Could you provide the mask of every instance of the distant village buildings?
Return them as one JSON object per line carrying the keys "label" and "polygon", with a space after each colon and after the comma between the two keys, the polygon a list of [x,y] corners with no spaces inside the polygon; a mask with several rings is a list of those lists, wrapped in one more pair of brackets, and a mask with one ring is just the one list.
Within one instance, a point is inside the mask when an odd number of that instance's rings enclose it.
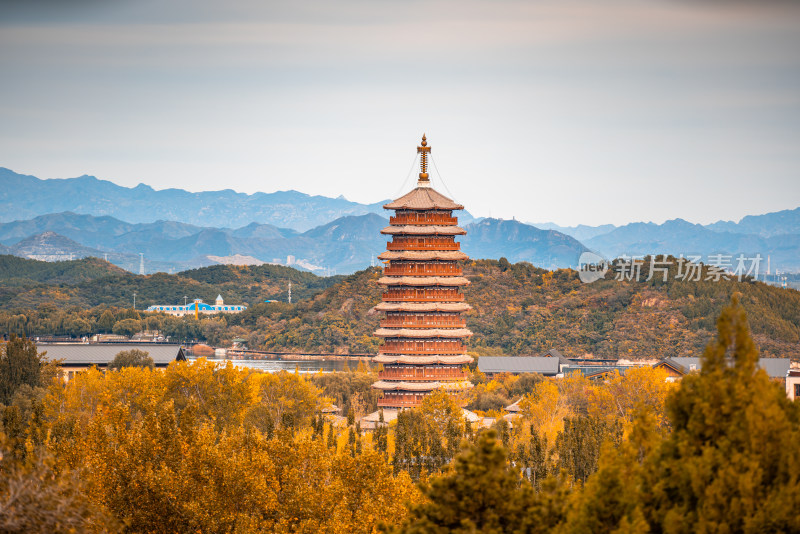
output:
{"label": "distant village buildings", "polygon": [[[536,373],[546,377],[561,378],[573,372],[579,372],[592,381],[604,381],[614,374],[625,374],[629,368],[652,364],[643,362],[639,364],[612,359],[566,358],[554,349],[540,356],[483,356],[478,358],[477,368],[489,378],[502,374],[511,374]],[[793,368],[790,358],[776,358],[762,357],[757,360],[757,368],[764,370],[769,378],[785,386],[787,397],[792,400],[800,398],[800,369]],[[678,381],[687,374],[701,371],[702,359],[698,357],[674,357],[661,360],[651,366],[667,371],[666,381],[671,382]]]}
{"label": "distant village buildings", "polygon": [[222,296],[218,294],[214,305],[207,304],[200,299],[195,299],[191,304],[181,305],[155,305],[148,307],[146,311],[151,312],[162,312],[171,315],[181,317],[186,315],[207,314],[216,314],[239,313],[247,309],[247,306],[239,305],[226,305],[223,300]]}

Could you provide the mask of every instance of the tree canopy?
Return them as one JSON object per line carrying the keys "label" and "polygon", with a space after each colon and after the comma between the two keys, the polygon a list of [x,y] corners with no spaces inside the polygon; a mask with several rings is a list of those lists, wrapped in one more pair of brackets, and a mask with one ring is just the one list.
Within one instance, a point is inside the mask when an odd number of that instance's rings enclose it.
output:
{"label": "tree canopy", "polygon": [[154,360],[149,356],[149,352],[136,349],[132,349],[127,351],[121,351],[115,355],[114,359],[108,364],[108,369],[117,370],[127,367],[141,367],[154,368]]}

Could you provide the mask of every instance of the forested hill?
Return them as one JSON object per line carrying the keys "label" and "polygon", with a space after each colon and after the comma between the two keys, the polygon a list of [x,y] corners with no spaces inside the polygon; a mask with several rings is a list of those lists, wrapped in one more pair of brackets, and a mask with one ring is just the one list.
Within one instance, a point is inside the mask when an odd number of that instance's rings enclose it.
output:
{"label": "forested hill", "polygon": [[[733,281],[677,282],[673,270],[665,284],[655,279],[650,282],[615,281],[609,272],[606,280],[583,284],[575,271],[564,269],[552,272],[523,263],[511,264],[503,259],[473,261],[465,264],[465,275],[473,282],[465,290],[467,301],[475,308],[467,314],[468,327],[475,333],[469,344],[474,354],[538,354],[554,348],[571,357],[585,356],[631,358],[700,355],[716,327],[716,318],[733,293],[739,291],[757,342],[763,355],[800,358],[800,292],[772,287],[765,284]],[[257,329],[253,323],[243,325],[254,330],[253,340],[276,349],[290,348],[344,350],[356,344],[361,348],[377,326],[380,315],[369,310],[380,300],[379,269],[368,269],[351,276],[323,292],[310,302],[301,302],[294,306],[265,306],[264,313],[268,319]],[[380,340],[371,337],[374,351]]]}
{"label": "forested hill", "polygon": [[[673,270],[666,281],[618,282],[611,277],[589,284],[581,283],[575,271],[566,269],[550,272],[525,263],[511,264],[503,259],[470,261],[463,266],[472,284],[465,289],[466,299],[475,308],[467,314],[468,325],[475,334],[468,345],[475,354],[537,354],[555,348],[568,356],[643,358],[700,355],[715,328],[716,317],[734,292],[740,292],[761,355],[800,358],[800,292],[749,282],[728,281],[686,282],[676,280]],[[371,268],[346,277],[319,278],[312,274],[278,266],[243,267],[217,266],[171,275],[136,276],[128,274],[101,277],[69,286],[32,283],[25,287],[0,287],[0,332],[9,328],[3,321],[15,314],[24,314],[28,333],[37,331],[37,305],[98,307],[88,311],[71,310],[91,324],[107,306],[130,307],[134,289],[137,293],[137,309],[156,303],[183,303],[183,296],[211,301],[220,292],[229,303],[247,302],[250,306],[246,313],[226,317],[224,324],[212,317],[189,325],[194,335],[222,345],[232,337],[247,337],[252,348],[350,353],[376,352],[380,340],[372,336],[381,316],[370,310],[380,299],[379,268]],[[293,304],[285,303],[289,280],[292,284]],[[128,317],[129,310],[116,310],[118,318]],[[275,303],[262,303],[269,298],[281,300]],[[155,318],[147,324],[157,326]]]}
{"label": "forested hill", "polygon": [[105,261],[92,257],[69,261],[48,262],[26,259],[15,256],[0,254],[0,286],[24,286],[39,283],[54,285],[59,285],[63,284],[72,285],[104,277],[124,275],[126,271]]}
{"label": "forested hill", "polygon": [[183,304],[185,295],[190,300],[199,298],[211,303],[220,293],[228,304],[246,303],[251,305],[270,299],[287,300],[289,283],[292,282],[292,291],[294,299],[307,299],[340,280],[343,276],[323,277],[287,267],[270,265],[254,266],[240,266],[220,265],[185,271],[174,275],[162,273],[143,276],[135,275],[96,258],[51,263],[0,255],[0,309],[14,310],[35,308],[43,303],[62,308],[72,307],[89,308],[97,306],[131,307],[135,291],[137,308],[142,309],[155,304]]}

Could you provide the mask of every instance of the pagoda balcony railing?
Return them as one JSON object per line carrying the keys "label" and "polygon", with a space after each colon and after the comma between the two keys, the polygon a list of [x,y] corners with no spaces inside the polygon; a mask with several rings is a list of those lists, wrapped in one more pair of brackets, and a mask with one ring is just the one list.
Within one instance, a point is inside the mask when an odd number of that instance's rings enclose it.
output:
{"label": "pagoda balcony railing", "polygon": [[418,400],[399,400],[392,399],[380,398],[377,403],[379,407],[406,407],[410,408],[417,407],[422,403],[422,397]]}
{"label": "pagoda balcony railing", "polygon": [[390,225],[453,225],[457,224],[457,218],[455,217],[439,214],[403,214],[390,217]]}
{"label": "pagoda balcony railing", "polygon": [[379,378],[384,379],[414,381],[422,381],[429,380],[433,381],[443,379],[465,379],[466,375],[461,369],[449,370],[434,369],[432,370],[426,370],[424,373],[420,372],[416,373],[407,371],[390,371],[384,370],[379,374]]}
{"label": "pagoda balcony railing", "polygon": [[422,302],[431,302],[435,301],[444,302],[459,302],[465,300],[464,295],[456,292],[446,293],[440,293],[436,294],[432,293],[419,293],[411,291],[413,292],[390,292],[381,294],[384,301]]}
{"label": "pagoda balcony railing", "polygon": [[381,320],[380,327],[397,328],[409,327],[428,328],[462,328],[466,327],[466,320],[456,317],[449,317],[449,318],[433,316],[408,316],[403,318],[398,317],[388,318]]}
{"label": "pagoda balcony railing", "polygon": [[426,342],[423,346],[423,342],[388,342],[379,348],[380,353],[387,353],[396,354],[401,353],[406,355],[429,354],[438,354],[449,353],[460,354],[465,351],[465,346],[461,343],[455,342],[451,343],[441,342]]}
{"label": "pagoda balcony railing", "polygon": [[459,276],[463,274],[462,268],[457,265],[442,265],[411,264],[399,265],[390,265],[384,268],[383,275],[412,275],[429,276],[448,275]]}
{"label": "pagoda balcony railing", "polygon": [[426,243],[409,241],[405,242],[387,242],[387,250],[394,251],[405,251],[428,250],[438,250],[449,251],[460,250],[460,242],[442,242]]}

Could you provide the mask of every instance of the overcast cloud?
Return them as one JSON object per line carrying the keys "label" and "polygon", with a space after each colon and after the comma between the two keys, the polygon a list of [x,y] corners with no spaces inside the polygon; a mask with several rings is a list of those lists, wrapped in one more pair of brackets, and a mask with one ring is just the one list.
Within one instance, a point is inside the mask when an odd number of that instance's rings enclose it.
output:
{"label": "overcast cloud", "polygon": [[650,0],[428,1],[247,2],[87,0],[0,2],[0,166],[45,178],[92,174],[130,187],[142,182],[157,188],[178,187],[196,191],[230,188],[245,192],[293,189],[371,203],[400,194],[422,132],[426,132],[444,182],[434,173],[435,186],[450,193],[476,215],[573,224],[623,223],[640,220],[661,222],[676,217],[704,223],[800,206],[800,24],[800,8],[789,2],[683,2]]}

